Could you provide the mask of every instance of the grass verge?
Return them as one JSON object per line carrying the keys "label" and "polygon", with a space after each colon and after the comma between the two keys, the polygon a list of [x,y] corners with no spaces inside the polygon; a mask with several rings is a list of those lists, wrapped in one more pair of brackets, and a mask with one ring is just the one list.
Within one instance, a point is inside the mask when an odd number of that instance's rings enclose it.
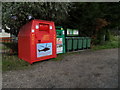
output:
{"label": "grass verge", "polygon": [[[2,54],[2,69],[3,71],[18,70],[25,69],[31,67],[31,65],[27,62],[18,58],[17,54],[9,55],[9,53],[7,54]],[[106,42],[102,45],[98,45],[93,47],[92,50],[109,49],[114,48],[120,48],[120,43],[118,43],[118,41],[120,38],[120,37],[116,36],[111,36],[111,40],[107,42]],[[65,56],[69,55],[78,54],[82,52],[77,51],[79,52],[73,52],[61,54],[57,55],[57,58],[50,59],[50,60],[55,61],[63,60]],[[3,49],[10,49],[11,48],[11,44],[9,43],[5,44],[7,46]]]}
{"label": "grass verge", "polygon": [[16,70],[28,68],[30,65],[30,64],[23,60],[19,59],[17,55],[13,55],[3,54],[2,57],[2,70],[5,71]]}
{"label": "grass verge", "polygon": [[[2,54],[2,69],[5,73],[5,71],[16,70],[20,70],[27,69],[33,66],[31,65],[27,62],[23,60],[19,59],[17,55],[16,55]],[[70,53],[66,53],[57,55],[57,57],[55,58],[49,59],[52,61],[59,61],[64,59],[64,56],[69,55],[77,54],[81,52],[72,52]],[[39,63],[39,62],[38,61],[38,63]]]}
{"label": "grass verge", "polygon": [[106,49],[119,48],[120,48],[120,42],[119,44],[120,36],[111,36],[111,40],[106,42],[105,43],[101,45],[97,45],[92,47],[92,50],[97,50]]}

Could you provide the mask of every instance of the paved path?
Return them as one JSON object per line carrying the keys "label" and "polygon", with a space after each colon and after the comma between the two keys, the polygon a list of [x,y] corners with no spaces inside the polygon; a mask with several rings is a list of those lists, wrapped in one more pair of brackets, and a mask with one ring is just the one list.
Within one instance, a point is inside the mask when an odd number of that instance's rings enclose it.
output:
{"label": "paved path", "polygon": [[59,61],[50,61],[52,60],[47,61],[39,62],[32,65],[30,69],[25,70],[13,71],[4,72],[3,75],[3,88],[114,88],[118,87],[118,49],[107,49],[109,50],[90,51],[84,51],[79,53],[73,54],[69,54],[66,56],[64,56],[64,59]]}

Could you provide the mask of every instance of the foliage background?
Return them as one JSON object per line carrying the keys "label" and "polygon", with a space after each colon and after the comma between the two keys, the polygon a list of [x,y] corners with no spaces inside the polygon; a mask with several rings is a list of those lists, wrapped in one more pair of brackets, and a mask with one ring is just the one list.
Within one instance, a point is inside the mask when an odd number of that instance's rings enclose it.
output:
{"label": "foliage background", "polygon": [[[19,31],[20,27],[25,24],[30,20],[28,16],[32,16],[32,19],[40,19],[45,20],[54,21],[56,26],[62,26],[66,29],[67,28],[74,28],[79,30],[79,36],[88,36],[93,38],[93,40],[100,39],[102,39],[104,36],[108,38],[105,40],[109,40],[109,38],[107,34],[111,34],[108,32],[113,31],[114,33],[114,31],[118,33],[118,31],[120,27],[120,19],[119,21],[120,15],[120,11],[119,13],[120,7],[120,3],[118,2],[77,2],[3,2],[2,5],[2,28],[6,30],[5,31],[17,36]],[[9,29],[5,27],[9,27],[11,29]],[[99,43],[102,41],[97,42]],[[94,41],[96,42],[98,41]]]}

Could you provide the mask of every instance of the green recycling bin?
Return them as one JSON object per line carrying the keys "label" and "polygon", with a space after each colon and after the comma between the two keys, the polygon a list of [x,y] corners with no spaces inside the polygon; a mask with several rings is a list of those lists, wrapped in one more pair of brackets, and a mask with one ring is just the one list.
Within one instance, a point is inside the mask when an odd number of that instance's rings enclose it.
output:
{"label": "green recycling bin", "polygon": [[82,49],[82,38],[80,37],[78,37],[78,48],[79,50]]}
{"label": "green recycling bin", "polygon": [[87,39],[87,48],[90,48],[91,46],[91,38],[90,37],[86,37]]}
{"label": "green recycling bin", "polygon": [[65,53],[65,34],[63,29],[62,26],[56,26],[56,30],[57,36],[56,41],[57,47],[56,51],[57,49],[57,54],[64,53]]}
{"label": "green recycling bin", "polygon": [[85,49],[87,48],[87,38],[85,37],[81,37],[82,39],[82,48]]}
{"label": "green recycling bin", "polygon": [[78,38],[76,37],[72,37],[73,41],[73,50],[77,50],[78,48],[77,49],[78,43]]}
{"label": "green recycling bin", "polygon": [[72,47],[73,47],[72,43],[73,41],[71,37],[66,37],[66,50],[67,52],[72,51]]}

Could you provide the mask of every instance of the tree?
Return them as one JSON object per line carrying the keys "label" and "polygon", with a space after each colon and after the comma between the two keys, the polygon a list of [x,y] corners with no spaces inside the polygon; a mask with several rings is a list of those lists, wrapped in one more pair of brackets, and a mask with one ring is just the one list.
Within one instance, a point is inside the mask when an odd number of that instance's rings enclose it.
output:
{"label": "tree", "polygon": [[[70,17],[69,18],[70,22],[69,26],[70,24],[71,28],[78,28],[80,31],[80,35],[87,36],[92,36],[90,35],[94,34],[95,27],[96,23],[96,18],[100,18],[104,15],[103,14],[99,8],[100,7],[98,3],[84,3],[80,2],[82,3],[74,3],[72,9],[71,7],[71,11],[69,13]],[[74,21],[74,25],[73,23]]]}
{"label": "tree", "polygon": [[[117,27],[118,29],[120,26],[120,19],[119,21],[120,15],[120,11],[119,13],[120,7],[120,3],[115,2],[113,3],[108,2],[110,3],[88,2],[79,2],[75,3],[71,2],[67,3],[69,2],[60,3],[62,2],[25,2],[17,3],[19,2],[7,3],[6,2],[2,4],[3,10],[2,16],[3,23],[2,21],[3,27],[6,31],[16,35],[17,37],[18,32],[20,27],[29,21],[28,16],[31,16],[36,19],[49,20],[51,20],[55,22],[55,25],[60,25],[67,28],[74,28],[79,29],[80,35],[81,36],[86,36],[93,37],[97,35],[98,34],[96,34],[98,30],[104,31],[104,29],[112,29]],[[7,28],[6,30],[6,26],[10,27],[11,28],[10,32]]]}
{"label": "tree", "polygon": [[[30,16],[35,19],[40,19],[45,20],[54,21],[56,25],[61,24],[66,20],[68,13],[68,7],[70,4],[70,3],[52,2],[33,2],[35,3],[31,2],[6,2],[2,3],[2,21],[3,19],[2,23],[3,29],[5,29],[6,32],[11,32],[9,33],[16,35],[17,37],[20,27],[29,21]],[[10,28],[10,30],[6,28],[6,26]]]}
{"label": "tree", "polygon": [[[95,28],[97,23],[96,20],[98,18],[104,19],[106,21],[110,23],[110,25],[109,23],[110,28],[118,26],[118,24],[120,21],[120,20],[117,19],[120,17],[120,13],[119,11],[120,7],[119,3],[97,3],[99,2],[95,3],[97,2],[87,3],[80,2],[78,3],[73,3],[72,7],[69,13],[70,17],[69,16],[70,20],[69,18],[71,24],[68,24],[72,27],[78,28],[82,30],[85,29],[85,28],[90,26],[91,29],[94,29],[92,28],[93,26],[95,30]],[[74,24],[71,23],[75,22],[74,23]]]}

